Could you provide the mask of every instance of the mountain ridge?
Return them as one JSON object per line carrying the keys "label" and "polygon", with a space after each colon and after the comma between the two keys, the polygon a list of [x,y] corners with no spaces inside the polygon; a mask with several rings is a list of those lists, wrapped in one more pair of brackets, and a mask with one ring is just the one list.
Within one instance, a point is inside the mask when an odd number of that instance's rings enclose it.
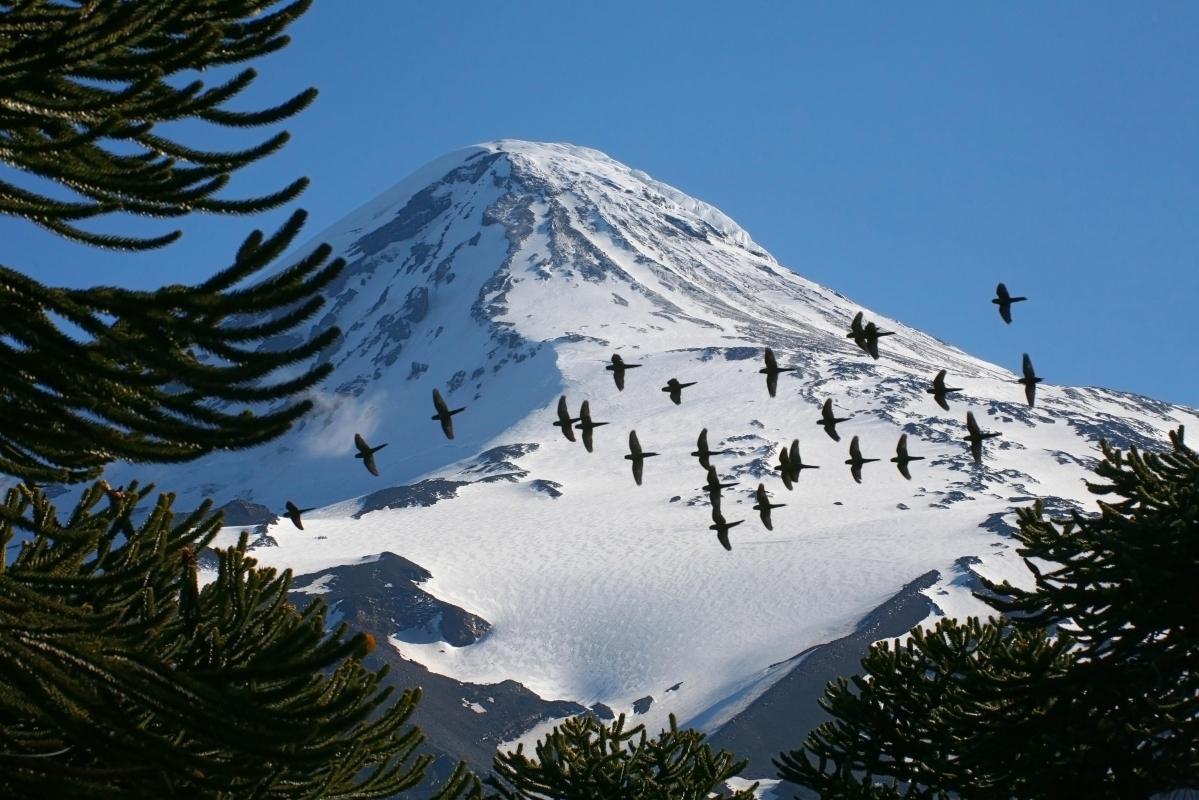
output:
{"label": "mountain ridge", "polygon": [[[401,621],[388,639],[397,655],[454,681],[477,686],[515,680],[543,699],[635,713],[652,728],[670,713],[716,727],[740,713],[786,672],[770,667],[849,633],[863,616],[932,569],[945,577],[923,592],[945,613],[980,612],[954,565],[969,556],[987,577],[1028,581],[1003,527],[1012,508],[1042,496],[1056,509],[1089,508],[1084,481],[1098,439],[1154,448],[1172,427],[1199,422],[1195,410],[1105,390],[1040,384],[1036,408],[1028,408],[1014,374],[867,309],[784,268],[717,209],[587,149],[504,140],[441,158],[322,234],[349,261],[323,316],[304,335],[338,324],[344,337],[323,355],[336,369],[312,396],[318,407],[293,432],[261,448],[172,467],[113,467],[110,482],[135,474],[180,491],[181,508],[205,498],[261,503],[278,513],[285,498],[316,508],[297,532],[286,519],[265,523],[272,546],[254,550],[262,562],[313,574],[392,551],[431,574],[421,591],[492,626],[473,644],[405,640]],[[701,471],[689,454],[706,427],[720,479],[741,484],[725,492],[724,514],[747,522],[731,531],[731,554],[715,542]],[[594,454],[566,441],[551,424],[561,394],[567,394],[572,415],[585,398],[600,421]],[[798,437],[811,470],[788,493],[772,471],[778,445]],[[876,362],[844,335],[858,311],[896,335],[882,339]],[[982,465],[973,464],[962,438],[967,409],[1002,437],[987,444]],[[662,455],[645,463],[644,486],[635,486],[624,456],[627,433],[635,429],[644,448]],[[780,376],[777,398],[770,398],[758,369],[765,346],[798,371]],[[758,481],[787,506],[774,511],[774,531],[763,530],[750,507]],[[433,387],[458,408],[452,442],[430,418]],[[945,413],[924,391],[941,367],[961,389]],[[355,432],[380,445],[378,479],[351,458]],[[856,435],[869,458],[860,487],[842,466],[849,438]],[[847,435],[835,443],[815,426],[821,403],[831,398]],[[641,365],[618,392],[603,365],[615,351]],[[910,483],[886,462],[903,432],[915,456]],[[671,377],[697,382],[675,407],[659,389]],[[239,530],[230,526],[219,543],[233,542]]]}

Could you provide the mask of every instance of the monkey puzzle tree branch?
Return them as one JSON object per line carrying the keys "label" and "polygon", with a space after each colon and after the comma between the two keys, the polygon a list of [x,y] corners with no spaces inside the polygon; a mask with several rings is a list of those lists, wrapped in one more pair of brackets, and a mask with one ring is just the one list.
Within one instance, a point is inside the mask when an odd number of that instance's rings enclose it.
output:
{"label": "monkey puzzle tree branch", "polygon": [[191,118],[222,127],[247,128],[275,124],[308,106],[317,93],[310,88],[270,108],[244,111],[225,107],[254,82],[255,72],[249,68],[210,88],[201,80],[180,81],[180,75],[243,62],[286,46],[289,40],[282,31],[308,8],[312,0],[174,0],[155,4],[125,0],[28,0],[0,3],[0,162],[68,191],[71,201],[0,180],[0,212],[21,216],[64,237],[102,247],[139,250],[164,246],[179,237],[178,231],[147,238],[92,233],[74,223],[117,211],[156,217],[175,217],[194,211],[237,214],[256,213],[291,201],[308,185],[304,177],[275,192],[244,199],[217,198],[234,171],[279,150],[289,136],[283,131],[250,148],[229,151],[200,149],[158,132],[157,125]]}
{"label": "monkey puzzle tree branch", "polygon": [[[342,260],[327,261],[330,249],[323,246],[280,273],[245,286],[240,286],[293,240],[304,219],[297,211],[278,233],[266,239],[257,232],[247,239],[231,266],[199,286],[170,286],[154,291],[135,291],[106,287],[88,290],[56,289],[0,266],[0,472],[35,482],[75,482],[92,478],[111,460],[167,462],[190,460],[217,449],[241,449],[267,441],[283,433],[312,404],[306,400],[289,401],[327,375],[331,365],[308,366],[283,378],[271,375],[310,359],[335,340],[340,333],[333,327],[298,344],[264,348],[270,338],[293,332],[322,307],[321,291],[342,270]],[[255,406],[275,404],[261,413]]]}

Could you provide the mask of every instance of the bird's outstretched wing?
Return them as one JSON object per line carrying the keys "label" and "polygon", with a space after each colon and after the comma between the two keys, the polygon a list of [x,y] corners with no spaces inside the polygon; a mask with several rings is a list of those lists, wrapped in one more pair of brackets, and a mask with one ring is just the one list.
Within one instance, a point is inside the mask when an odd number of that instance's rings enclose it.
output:
{"label": "bird's outstretched wing", "polygon": [[911,480],[911,476],[908,464],[910,460],[909,454],[907,448],[907,433],[901,435],[896,447],[896,458],[892,459],[896,464],[899,472],[906,480]]}
{"label": "bird's outstretched wing", "polygon": [[981,437],[982,432],[972,412],[968,410],[966,422],[968,430],[971,436],[976,438]]}
{"label": "bird's outstretched wing", "polygon": [[571,442],[577,441],[574,434],[573,424],[575,420],[570,417],[566,396],[564,395],[559,398],[557,410],[558,421],[556,424],[560,427],[564,437]]}

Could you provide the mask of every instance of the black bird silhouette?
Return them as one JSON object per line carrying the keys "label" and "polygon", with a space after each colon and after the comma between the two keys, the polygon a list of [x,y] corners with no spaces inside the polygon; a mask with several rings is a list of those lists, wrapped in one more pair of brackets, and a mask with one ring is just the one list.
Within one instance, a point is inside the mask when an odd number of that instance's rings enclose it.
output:
{"label": "black bird silhouette", "polygon": [[861,483],[861,469],[864,464],[880,460],[872,458],[863,458],[860,450],[859,441],[859,437],[855,435],[852,439],[849,450],[850,454],[850,458],[844,462],[851,467],[851,474],[856,483]]}
{"label": "black bird silhouette", "polygon": [[788,462],[790,469],[792,482],[796,482],[799,480],[802,470],[820,468],[816,465],[812,465],[804,464],[800,456],[798,439],[794,439],[790,446],[790,450],[788,454]]}
{"label": "black bird silhouette", "polygon": [[431,417],[431,419],[440,421],[442,429],[447,438],[451,440],[454,438],[452,416],[459,413],[465,409],[465,407],[451,410],[442,397],[438,389],[433,388],[433,400],[437,413]]}
{"label": "black bird silhouette", "polygon": [[709,529],[716,531],[719,542],[726,550],[731,551],[731,546],[728,535],[730,529],[742,523],[745,520],[739,520],[732,522],[727,522],[718,507],[713,507],[712,518],[714,524],[709,526]]}
{"label": "black bird silhouette", "polygon": [[1025,301],[1027,297],[1012,297],[1009,293],[1004,283],[1000,282],[997,286],[996,291],[996,297],[990,301],[998,306],[1001,317],[1008,324],[1012,323],[1011,310],[1011,304],[1016,302]]}
{"label": "black bird silhouette", "polygon": [[789,490],[793,490],[793,477],[794,471],[791,466],[789,452],[785,444],[780,447],[779,455],[779,464],[773,468],[779,472],[785,487]]}
{"label": "black bird silhouette", "polygon": [[898,470],[905,479],[911,480],[911,476],[908,465],[911,461],[920,460],[924,460],[924,457],[912,456],[908,454],[907,445],[907,433],[901,435],[898,441],[896,450],[897,456],[889,460],[893,463],[896,463]]}
{"label": "black bird silhouette", "polygon": [[387,442],[375,447],[370,447],[360,434],[356,433],[354,439],[355,446],[358,452],[355,454],[355,458],[362,459],[364,465],[369,472],[375,476],[379,475],[376,463],[374,458],[374,454],[383,448],[387,446]]}
{"label": "black bird silhouette", "polygon": [[866,323],[863,333],[863,337],[865,341],[865,350],[875,360],[879,359],[878,341],[880,337],[894,335],[894,332],[888,331],[882,331],[874,322]]}
{"label": "black bird silhouette", "polygon": [[863,312],[859,311],[852,320],[849,332],[846,334],[846,338],[851,338],[859,348],[865,352],[869,353],[866,337],[865,330],[862,323],[863,316]]}
{"label": "black bird silhouette", "polygon": [[719,508],[721,497],[721,490],[724,488],[730,488],[737,485],[737,482],[721,483],[718,475],[714,467],[709,466],[707,469],[707,481],[703,487],[708,493],[711,504],[714,508]]}
{"label": "black bird silhouette", "polygon": [[552,426],[559,427],[564,437],[571,442],[575,442],[574,425],[581,418],[570,416],[565,394],[559,398],[557,408],[557,419]]}
{"label": "black bird silhouette", "polygon": [[1026,352],[1023,356],[1022,370],[1024,376],[1016,382],[1023,384],[1025,388],[1025,395],[1029,406],[1033,407],[1035,402],[1036,388],[1036,384],[1042,381],[1042,378],[1036,376],[1030,357]]}
{"label": "black bird silhouette", "polygon": [[947,371],[943,369],[935,377],[932,384],[932,388],[926,389],[926,393],[932,394],[938,405],[945,410],[949,411],[949,406],[947,402],[947,394],[962,391],[962,388],[948,387],[945,384],[945,380]]}
{"label": "black bird silhouette", "polygon": [[766,347],[764,356],[766,368],[760,369],[758,373],[767,375],[767,388],[770,397],[775,397],[777,388],[778,377],[780,373],[796,371],[796,368],[780,368],[771,347]]}
{"label": "black bird silhouette", "polygon": [[705,427],[700,433],[697,440],[697,450],[691,452],[690,455],[698,458],[700,465],[706,469],[710,467],[710,457],[714,455],[727,454],[727,450],[714,451],[709,449],[707,441],[707,430]]}
{"label": "black bird silhouette", "polygon": [[845,421],[851,418],[835,418],[832,406],[832,399],[827,399],[822,408],[822,419],[816,423],[822,426],[830,437],[835,441],[840,441],[840,437],[835,428],[836,424]]}
{"label": "black bird silhouette", "polygon": [[764,526],[767,530],[773,530],[771,518],[771,510],[777,508],[785,506],[787,504],[770,504],[765,485],[760,482],[756,492],[756,498],[757,502],[753,507],[754,510],[758,510]]}
{"label": "black bird silhouette", "polygon": [[635,431],[631,431],[629,435],[629,442],[630,454],[623,457],[632,462],[632,468],[633,476],[637,485],[642,485],[644,459],[658,455],[657,453],[651,452],[644,452],[640,445]]}
{"label": "black bird silhouette", "polygon": [[[123,487],[113,488],[106,480],[102,479],[98,483],[114,509],[126,500],[128,493]],[[118,529],[128,537],[135,536],[135,531],[129,513],[123,513],[117,521]],[[32,489],[40,488],[31,483],[25,482]]]}
{"label": "black bird silhouette", "polygon": [[625,370],[640,367],[640,364],[629,364],[625,363],[619,354],[613,354],[611,358],[611,363],[604,368],[612,372],[616,386],[619,391],[623,391],[625,376]]}
{"label": "black bird silhouette", "polygon": [[584,400],[582,404],[579,415],[577,428],[582,431],[582,441],[587,452],[593,452],[593,430],[598,427],[608,424],[607,422],[594,422],[591,417],[589,405],[589,401]]}
{"label": "black bird silhouette", "polygon": [[671,400],[677,405],[681,404],[681,392],[683,388],[695,385],[695,382],[681,383],[675,378],[671,378],[665,387],[660,390],[668,392]]}
{"label": "black bird silhouette", "polygon": [[972,412],[968,411],[966,423],[969,432],[968,436],[962,437],[969,442],[972,455],[976,464],[982,464],[983,444],[985,439],[1001,436],[999,433],[986,433],[982,432]]}
{"label": "black bird silhouette", "polygon": [[297,529],[304,530],[301,517],[302,514],[314,510],[311,508],[306,508],[302,509],[297,506],[291,501],[287,500],[285,504],[286,511],[286,515],[291,521]]}

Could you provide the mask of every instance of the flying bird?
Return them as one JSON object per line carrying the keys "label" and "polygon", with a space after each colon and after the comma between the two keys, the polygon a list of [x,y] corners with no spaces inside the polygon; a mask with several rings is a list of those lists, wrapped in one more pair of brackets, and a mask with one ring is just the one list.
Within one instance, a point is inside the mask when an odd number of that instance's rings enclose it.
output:
{"label": "flying bird", "polygon": [[832,406],[832,399],[827,399],[822,408],[822,419],[816,423],[822,426],[830,437],[835,441],[840,441],[840,437],[835,428],[836,424],[845,421],[851,418],[835,418]]}
{"label": "flying bird", "polygon": [[355,432],[354,441],[357,452],[354,457],[362,460],[365,467],[372,475],[378,476],[379,474],[375,460],[374,454],[388,445],[385,443],[375,447],[371,447],[360,434]]}
{"label": "flying bird", "polygon": [[896,463],[898,470],[905,479],[911,480],[911,476],[908,465],[911,461],[920,460],[924,460],[924,457],[914,456],[909,455],[907,448],[907,433],[901,435],[898,441],[896,450],[897,456],[889,460],[893,463]]}
{"label": "flying bird", "polygon": [[926,393],[932,394],[938,405],[945,410],[949,410],[947,399],[948,394],[962,391],[962,388],[948,387],[944,384],[947,372],[943,368],[935,377],[932,384],[932,388],[926,389]]}
{"label": "flying bird", "polygon": [[451,440],[454,438],[452,416],[466,409],[462,408],[450,410],[438,389],[434,388],[432,393],[434,405],[437,412],[431,419],[440,421],[442,429],[446,437]]}
{"label": "flying bird", "polygon": [[613,377],[618,391],[623,391],[625,378],[625,370],[640,367],[640,364],[629,364],[625,363],[619,354],[613,354],[611,358],[611,363],[604,368],[613,372]]}
{"label": "flying bird", "polygon": [[720,543],[726,550],[731,551],[731,545],[728,537],[728,533],[731,528],[741,524],[744,520],[739,520],[732,522],[727,522],[717,507],[713,507],[712,515],[713,523],[708,528],[717,532],[717,537]]}
{"label": "flying bird", "polygon": [[608,424],[607,422],[594,422],[591,417],[589,405],[589,401],[584,400],[582,404],[578,421],[577,428],[582,431],[582,441],[587,452],[593,452],[593,430],[598,427]]}
{"label": "flying bird", "polygon": [[789,452],[785,443],[780,449],[778,456],[779,458],[779,464],[773,468],[779,472],[785,487],[789,490],[793,490],[793,477],[794,471],[791,466]]}
{"label": "flying bird", "polygon": [[1025,395],[1029,406],[1033,407],[1035,402],[1036,388],[1036,384],[1043,380],[1036,375],[1029,355],[1026,352],[1023,356],[1022,371],[1024,376],[1016,382],[1023,384],[1025,388]]}
{"label": "flying bird", "polygon": [[770,504],[765,485],[760,482],[756,492],[756,498],[757,502],[753,507],[754,510],[758,510],[764,526],[767,530],[773,530],[771,518],[771,510],[777,508],[785,506],[787,504]]}
{"label": "flying bird", "polygon": [[[112,504],[117,505],[125,500],[127,494],[122,487],[113,488],[106,479],[100,479],[99,484],[101,489]],[[27,482],[31,488],[38,488],[32,484]]]}
{"label": "flying bird", "polygon": [[624,458],[632,462],[632,468],[633,476],[637,485],[642,485],[644,459],[659,455],[658,453],[650,452],[644,452],[641,447],[635,431],[631,431],[629,435],[629,442],[630,454],[624,456]]}
{"label": "flying bird", "polygon": [[863,312],[859,311],[852,320],[849,332],[846,334],[846,338],[851,338],[859,348],[865,352],[869,353],[866,337],[865,330],[862,323],[863,316]]}
{"label": "flying bird", "polygon": [[968,436],[962,437],[969,442],[972,455],[976,464],[982,464],[983,444],[985,439],[1001,436],[999,433],[986,433],[982,432],[972,412],[968,411],[966,423],[969,432]]}
{"label": "flying bird", "polygon": [[574,425],[581,418],[570,416],[565,395],[559,398],[557,409],[557,419],[552,426],[559,427],[564,437],[571,442],[575,442]]}
{"label": "flying bird", "polygon": [[759,373],[767,375],[767,387],[769,395],[772,398],[776,396],[778,377],[780,373],[787,372],[794,372],[796,368],[780,368],[771,347],[766,347],[764,357],[766,367],[759,370]]}
{"label": "flying bird", "polygon": [[291,521],[297,529],[304,530],[301,517],[302,514],[314,510],[311,508],[306,508],[302,509],[297,506],[291,501],[287,500],[285,504],[286,511],[286,515]]}
{"label": "flying bird", "polygon": [[[114,508],[119,507],[127,498],[129,493],[122,487],[113,488],[106,480],[101,479],[99,485]],[[131,537],[135,535],[135,531],[129,513],[123,513],[117,521],[118,529],[127,536]]]}
{"label": "flying bird", "polygon": [[700,465],[706,469],[710,467],[710,457],[714,455],[727,454],[727,450],[714,451],[709,449],[707,441],[707,430],[705,427],[700,433],[697,440],[697,450],[691,452],[690,455],[698,458]]}
{"label": "flying bird", "polygon": [[711,504],[714,508],[719,508],[721,497],[721,490],[724,488],[730,488],[737,485],[737,482],[722,483],[714,467],[709,466],[707,470],[707,481],[703,487],[708,493]]}
{"label": "flying bird", "polygon": [[683,388],[695,385],[695,382],[681,383],[677,379],[672,377],[668,382],[666,386],[662,387],[661,391],[668,392],[670,398],[675,405],[681,405],[681,392]]}
{"label": "flying bird", "polygon": [[798,439],[793,439],[788,454],[788,462],[790,469],[792,482],[796,482],[799,480],[802,470],[820,468],[816,465],[812,465],[804,464],[800,456]]}
{"label": "flying bird", "polygon": [[865,341],[865,350],[875,360],[879,359],[878,341],[880,337],[894,335],[894,332],[888,331],[882,331],[873,321],[864,326],[863,337]]}
{"label": "flying bird", "polygon": [[849,450],[851,457],[844,462],[851,467],[851,474],[856,483],[861,483],[861,469],[864,464],[880,460],[873,458],[864,458],[861,453],[859,443],[859,437],[855,435],[852,439]]}
{"label": "flying bird", "polygon": [[1000,282],[997,286],[996,291],[996,297],[990,301],[997,305],[1002,319],[1009,324],[1012,322],[1011,311],[1011,304],[1016,302],[1025,301],[1027,297],[1012,297],[1009,293],[1004,283]]}

